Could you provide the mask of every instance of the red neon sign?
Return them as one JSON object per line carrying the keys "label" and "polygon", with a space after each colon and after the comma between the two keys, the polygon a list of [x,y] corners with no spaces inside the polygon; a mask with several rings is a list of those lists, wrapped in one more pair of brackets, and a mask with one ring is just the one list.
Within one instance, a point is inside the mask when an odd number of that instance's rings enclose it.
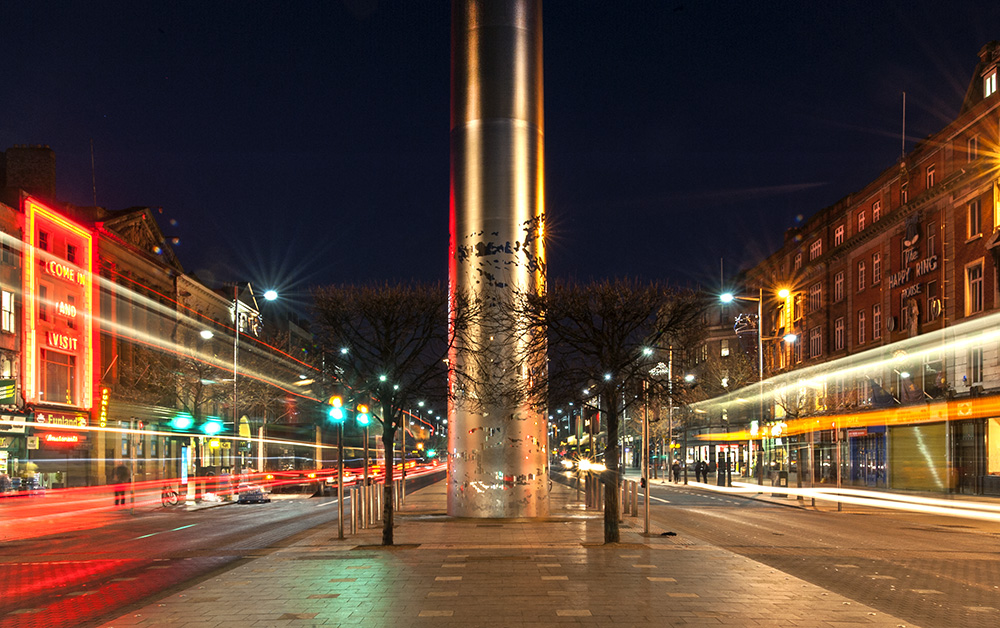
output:
{"label": "red neon sign", "polygon": [[43,266],[46,272],[50,275],[82,286],[86,286],[86,276],[75,269],[56,260],[52,260],[45,263]]}
{"label": "red neon sign", "polygon": [[48,346],[62,350],[76,351],[78,346],[78,339],[59,333],[50,331],[46,333],[46,337]]}
{"label": "red neon sign", "polygon": [[76,444],[80,442],[80,436],[75,434],[57,434],[48,433],[41,435],[41,439],[48,444]]}

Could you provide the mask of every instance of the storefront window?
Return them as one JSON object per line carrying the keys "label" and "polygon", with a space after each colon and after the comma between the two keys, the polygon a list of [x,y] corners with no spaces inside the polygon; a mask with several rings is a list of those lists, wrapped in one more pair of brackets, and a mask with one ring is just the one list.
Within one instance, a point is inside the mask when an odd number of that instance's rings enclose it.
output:
{"label": "storefront window", "polygon": [[1000,476],[1000,419],[992,418],[988,420],[987,447],[988,447],[987,464],[987,474],[993,476]]}
{"label": "storefront window", "polygon": [[52,403],[68,404],[72,405],[76,404],[75,381],[76,357],[43,349],[41,353],[41,396],[44,401]]}

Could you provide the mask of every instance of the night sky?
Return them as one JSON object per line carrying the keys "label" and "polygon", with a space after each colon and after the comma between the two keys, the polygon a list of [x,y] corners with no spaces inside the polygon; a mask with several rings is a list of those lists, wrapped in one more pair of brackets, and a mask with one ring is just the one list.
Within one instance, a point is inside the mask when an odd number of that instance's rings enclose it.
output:
{"label": "night sky", "polygon": [[[4,97],[0,110],[0,149],[17,144],[48,144],[56,151],[59,200],[93,205],[92,142],[97,204],[115,210],[135,206],[162,208],[161,223],[185,267],[207,282],[242,280],[300,295],[318,283],[401,279],[444,280],[447,274],[450,2],[334,0],[323,2],[4,2],[0,8]],[[549,0],[544,10],[547,197],[550,277],[636,276],[714,288],[719,285],[722,257],[727,277],[777,248],[789,226],[858,189],[895,163],[901,151],[901,93],[906,91],[907,150],[956,116],[983,43],[1000,38],[1000,2],[686,2]]]}

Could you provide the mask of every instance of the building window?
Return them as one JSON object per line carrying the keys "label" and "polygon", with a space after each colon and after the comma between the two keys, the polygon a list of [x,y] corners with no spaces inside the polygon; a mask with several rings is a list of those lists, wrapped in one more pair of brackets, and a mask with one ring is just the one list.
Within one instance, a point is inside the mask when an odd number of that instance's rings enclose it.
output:
{"label": "building window", "polygon": [[48,294],[47,286],[43,285],[39,285],[38,294],[38,319],[44,321],[48,320],[48,303],[47,292]]}
{"label": "building window", "polygon": [[0,299],[0,330],[9,333],[15,333],[14,294],[4,290]]}
{"label": "building window", "polygon": [[834,239],[834,246],[838,246],[843,244],[844,238],[844,231],[845,233],[844,225],[839,225],[835,228]]}
{"label": "building window", "polygon": [[875,341],[881,338],[881,327],[882,323],[881,316],[881,308],[880,304],[875,304],[872,309],[873,319],[872,317],[873,327],[873,331],[872,336]]}
{"label": "building window", "polygon": [[5,242],[0,247],[0,261],[4,264],[15,266],[19,266],[19,251],[14,249],[13,247]]}
{"label": "building window", "polygon": [[908,329],[910,324],[910,308],[908,302],[908,298],[902,295],[901,294],[900,301],[901,325],[898,331],[903,331]]}
{"label": "building window", "polygon": [[865,343],[865,334],[866,318],[865,311],[862,310],[858,312],[858,344],[860,345]]}
{"label": "building window", "polygon": [[984,300],[983,299],[983,266],[982,259],[966,266],[965,297],[965,314],[968,316],[983,311]]}
{"label": "building window", "polygon": [[900,190],[900,204],[905,205],[908,201],[908,193],[907,189],[904,185]]}
{"label": "building window", "polygon": [[66,257],[67,261],[71,263],[76,263],[77,251],[77,247],[71,244],[67,244],[67,248]]}
{"label": "building window", "polygon": [[866,214],[864,211],[860,211],[857,216],[857,231],[860,232],[864,230],[866,225]]}
{"label": "building window", "polygon": [[822,350],[821,335],[821,331],[819,327],[815,327],[810,330],[809,340],[810,346],[810,358],[816,358],[820,357]]}
{"label": "building window", "polygon": [[802,256],[801,251],[800,253],[796,253],[793,259],[793,272],[797,271],[801,268],[802,262]]}
{"label": "building window", "polygon": [[981,235],[981,202],[977,199],[970,202],[967,207],[967,240]]}
{"label": "building window", "polygon": [[981,344],[977,343],[970,348],[968,354],[968,364],[967,373],[970,385],[975,385],[982,384],[983,380],[983,368],[984,364],[983,355],[983,348]]}
{"label": "building window", "polygon": [[41,378],[40,393],[42,400],[49,403],[76,404],[75,389],[75,357],[43,349],[41,349]]}
{"label": "building window", "polygon": [[881,206],[880,201],[875,201],[872,205],[872,223],[876,222],[880,220],[881,210]]}
{"label": "building window", "polygon": [[926,168],[926,186],[928,189],[934,186],[935,180],[936,169],[935,165],[931,165]]}
{"label": "building window", "polygon": [[835,342],[835,350],[840,350],[844,349],[845,333],[845,322],[843,316],[835,320],[834,330]]}
{"label": "building window", "polygon": [[[69,312],[76,312],[75,297],[71,295],[67,295],[67,303],[69,306]],[[74,316],[67,314],[67,327],[71,329],[75,329],[76,327]]]}
{"label": "building window", "polygon": [[810,261],[814,260],[820,256],[822,252],[822,240],[817,239],[810,245],[809,256]]}
{"label": "building window", "polygon": [[931,257],[935,255],[936,241],[936,227],[932,225],[928,225],[926,232],[926,239],[927,257]]}
{"label": "building window", "polygon": [[926,288],[926,306],[925,310],[926,314],[926,320],[929,322],[935,319],[939,313],[934,310],[939,307],[936,300],[938,296],[937,291],[937,281],[928,281]]}
{"label": "building window", "polygon": [[881,254],[877,252],[872,255],[872,275],[873,273],[872,282],[873,285],[879,284],[881,280]]}
{"label": "building window", "polygon": [[968,139],[967,146],[967,157],[969,162],[975,161],[978,157],[979,140],[978,135],[974,135]]}
{"label": "building window", "polygon": [[984,98],[989,97],[997,91],[997,73],[995,67],[989,71],[989,73],[984,76]]}
{"label": "building window", "polygon": [[730,354],[729,339],[722,339],[721,344],[721,357],[728,357]]}
{"label": "building window", "polygon": [[843,271],[836,273],[834,280],[834,302],[840,302],[844,297],[844,272]]}
{"label": "building window", "polygon": [[809,292],[809,312],[816,312],[820,310],[822,306],[822,294],[821,283],[817,282],[810,287]]}
{"label": "building window", "polygon": [[47,251],[49,244],[49,238],[48,233],[43,231],[39,231],[38,238],[38,245],[39,249]]}
{"label": "building window", "polygon": [[796,321],[802,319],[804,312],[803,304],[804,302],[804,298],[802,294],[794,294],[794,303],[793,307],[794,319]]}
{"label": "building window", "polygon": [[865,284],[866,266],[864,261],[859,261],[857,267],[858,271],[857,280],[857,290],[861,291],[865,289]]}

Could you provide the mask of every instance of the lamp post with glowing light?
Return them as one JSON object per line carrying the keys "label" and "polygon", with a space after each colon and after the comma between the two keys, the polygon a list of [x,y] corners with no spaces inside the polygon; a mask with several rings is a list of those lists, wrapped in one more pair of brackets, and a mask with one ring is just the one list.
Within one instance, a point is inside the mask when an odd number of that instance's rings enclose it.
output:
{"label": "lamp post with glowing light", "polygon": [[[765,339],[763,335],[763,288],[758,288],[758,296],[737,296],[730,293],[721,294],[720,300],[724,303],[730,303],[736,300],[757,302],[757,343],[758,365],[758,425],[762,427],[764,423],[764,397],[763,393],[764,365],[763,343]],[[764,463],[763,450],[763,439],[758,452],[758,484],[763,485],[763,467]],[[765,338],[769,340],[780,338],[787,343],[795,342],[798,338],[793,332],[785,335]],[[782,289],[778,291],[778,296],[787,300],[793,295],[789,289]],[[789,322],[792,317],[789,313]]]}
{"label": "lamp post with glowing light", "polygon": [[[730,303],[735,300],[756,301],[757,305],[757,331],[758,341],[757,345],[758,361],[758,396],[759,400],[758,409],[758,425],[764,424],[763,415],[763,384],[764,372],[763,349],[763,333],[762,335],[763,321],[762,311],[763,305],[763,289],[759,288],[757,297],[736,296],[730,293],[726,293],[720,296],[723,303]],[[758,453],[758,484],[763,485],[763,450],[761,446]]]}
{"label": "lamp post with glowing light", "polygon": [[[241,319],[240,283],[234,283],[233,311],[234,333],[233,358],[233,424],[234,444],[238,443],[240,420],[238,409],[238,366]],[[248,305],[241,320],[247,324],[248,329],[257,335],[260,327],[260,314],[256,307],[251,311]],[[258,471],[264,471],[263,436],[261,432],[258,453]],[[275,301],[278,296],[275,290],[266,290],[263,295],[266,301]],[[239,451],[233,457],[233,476],[237,475],[239,471]],[[246,287],[256,306],[256,301],[251,284],[247,283]]]}

